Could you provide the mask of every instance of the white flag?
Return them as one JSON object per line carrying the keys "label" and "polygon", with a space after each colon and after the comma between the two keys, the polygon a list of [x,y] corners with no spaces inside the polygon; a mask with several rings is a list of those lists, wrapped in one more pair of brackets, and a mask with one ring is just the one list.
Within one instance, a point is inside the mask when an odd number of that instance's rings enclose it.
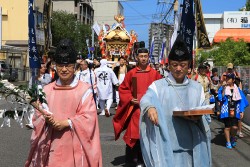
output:
{"label": "white flag", "polygon": [[103,31],[105,35],[107,32],[107,30],[105,24],[103,24]]}
{"label": "white flag", "polygon": [[174,31],[171,38],[170,45],[170,49],[171,49],[177,37],[179,28],[179,17],[177,13],[175,16],[175,18]]}
{"label": "white flag", "polygon": [[101,29],[97,22],[95,22],[95,23],[92,27],[96,34],[99,36],[99,34],[101,30]]}

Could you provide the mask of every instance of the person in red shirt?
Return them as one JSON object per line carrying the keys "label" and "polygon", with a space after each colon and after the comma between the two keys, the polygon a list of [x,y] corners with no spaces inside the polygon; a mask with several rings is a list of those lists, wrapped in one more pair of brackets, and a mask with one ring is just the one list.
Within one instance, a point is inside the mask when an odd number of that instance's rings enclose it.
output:
{"label": "person in red shirt", "polygon": [[[124,135],[123,138],[126,144],[126,164],[129,165],[134,166],[138,165],[143,164],[142,154],[141,154],[139,129],[140,107],[140,101],[142,97],[146,92],[150,84],[154,81],[162,78],[162,76],[155,70],[148,65],[149,57],[148,50],[144,48],[139,48],[137,52],[137,59],[138,63],[136,67],[128,72],[125,77],[124,81],[122,83],[119,87],[119,91],[120,101],[115,115],[113,119],[113,123],[115,135],[115,140],[117,140],[123,130],[127,130]],[[136,91],[137,98],[133,97],[132,93],[135,88],[133,87],[132,82],[132,77],[137,77],[137,93]]]}

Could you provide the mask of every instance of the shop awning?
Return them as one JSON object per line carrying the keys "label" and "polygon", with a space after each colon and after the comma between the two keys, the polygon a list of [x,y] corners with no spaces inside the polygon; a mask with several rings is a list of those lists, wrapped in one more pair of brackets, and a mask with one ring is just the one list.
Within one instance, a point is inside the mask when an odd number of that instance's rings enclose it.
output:
{"label": "shop awning", "polygon": [[246,42],[250,43],[250,29],[222,29],[218,31],[215,35],[213,41],[214,43],[218,43],[222,41],[224,41],[228,38],[232,38],[235,41],[240,41],[238,40],[242,39]]}

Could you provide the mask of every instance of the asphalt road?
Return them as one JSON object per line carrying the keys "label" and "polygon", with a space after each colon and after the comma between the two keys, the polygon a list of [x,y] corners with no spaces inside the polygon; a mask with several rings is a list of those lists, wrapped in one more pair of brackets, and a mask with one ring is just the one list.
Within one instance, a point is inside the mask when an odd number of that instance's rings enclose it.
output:
{"label": "asphalt road", "polygon": [[[214,167],[250,167],[250,135],[248,131],[243,131],[246,137],[238,140],[237,147],[231,150],[225,149],[225,141],[223,133],[223,124],[217,120],[213,120],[211,125],[212,135],[211,146],[212,144],[212,158]],[[27,157],[29,149],[29,141],[31,133],[31,130],[26,130],[28,129],[19,127],[15,120],[11,120],[11,128],[5,127],[0,129],[0,167],[22,167]],[[125,146],[124,142],[120,138],[118,141],[114,141],[114,137],[112,123],[112,116],[108,118],[104,116],[99,116],[99,123],[101,140],[103,157],[103,167],[111,167],[113,166],[120,167],[124,166],[125,154]],[[0,126],[3,120],[1,117],[0,122]],[[114,110],[111,111],[114,113]]]}

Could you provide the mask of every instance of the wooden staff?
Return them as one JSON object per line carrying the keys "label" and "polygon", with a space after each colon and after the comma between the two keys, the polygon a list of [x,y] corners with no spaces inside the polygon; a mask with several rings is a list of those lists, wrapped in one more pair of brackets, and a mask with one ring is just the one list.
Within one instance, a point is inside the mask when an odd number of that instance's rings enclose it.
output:
{"label": "wooden staff", "polygon": [[[132,89],[132,94],[133,98],[137,99],[137,78],[136,77],[132,77],[132,87],[133,91]],[[130,115],[134,107],[134,104],[131,104],[131,102],[127,113],[127,115],[125,121],[125,123],[127,119]]]}
{"label": "wooden staff", "polygon": [[136,77],[132,77],[132,87],[133,89],[132,94],[135,99],[137,99],[137,78]]}

